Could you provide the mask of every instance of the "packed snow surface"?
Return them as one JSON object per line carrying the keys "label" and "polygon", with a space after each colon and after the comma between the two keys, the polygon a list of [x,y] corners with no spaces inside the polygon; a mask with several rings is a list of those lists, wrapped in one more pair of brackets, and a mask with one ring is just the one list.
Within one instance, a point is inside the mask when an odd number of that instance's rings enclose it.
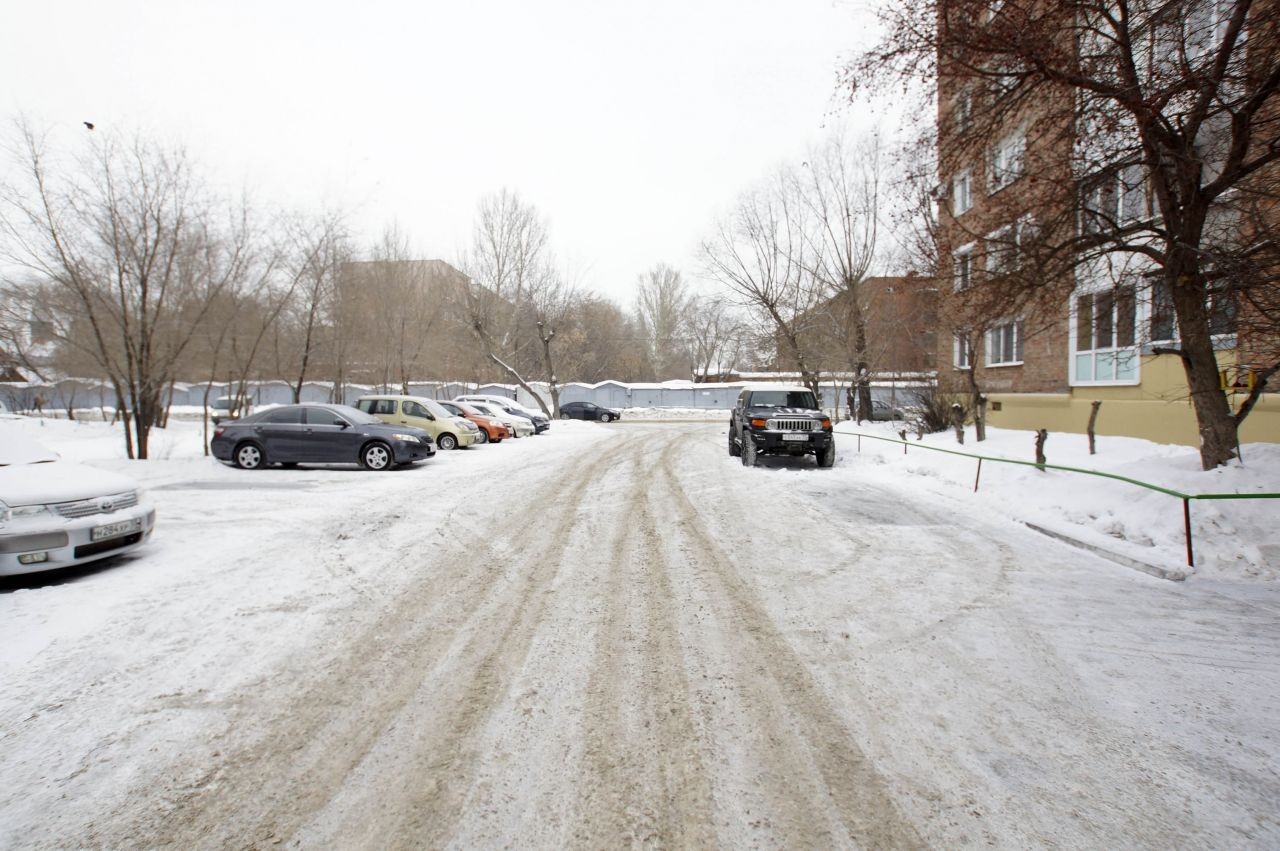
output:
{"label": "packed snow surface", "polygon": [[[1275,502],[1193,503],[1198,570],[1182,583],[1154,578],[1029,530],[1027,520],[1172,567],[1184,563],[1180,500],[1118,481],[988,462],[973,493],[975,460],[869,438],[894,434],[882,423],[839,435],[836,468],[770,458],[753,470],[728,457],[726,423],[625,420],[615,425],[558,421],[546,435],[445,453],[412,468],[377,474],[340,466],[242,472],[202,456],[201,423],[176,421],[154,436],[151,462],[124,461],[121,434],[100,422],[0,420],[0,441],[17,428],[72,460],[135,477],[149,489],[159,515],[154,542],[132,556],[71,573],[5,581],[0,593],[0,847],[807,847],[1275,847],[1280,844],[1280,603]],[[1244,446],[1244,464],[1203,474],[1191,450],[1104,437],[1094,457],[1068,436],[1050,436],[1048,462],[1114,472],[1184,492],[1277,492],[1277,447]],[[1030,435],[998,432],[964,450],[1031,461]],[[955,438],[937,434],[923,442],[956,450]]]}

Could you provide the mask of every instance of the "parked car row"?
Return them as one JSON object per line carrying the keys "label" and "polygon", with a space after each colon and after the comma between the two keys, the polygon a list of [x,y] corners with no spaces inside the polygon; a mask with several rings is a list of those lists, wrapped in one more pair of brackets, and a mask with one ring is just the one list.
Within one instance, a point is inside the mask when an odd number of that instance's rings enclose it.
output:
{"label": "parked car row", "polygon": [[447,451],[537,434],[550,428],[549,418],[497,396],[463,396],[448,403],[417,396],[385,394],[363,396],[352,406],[332,404],[304,404],[284,405],[218,424],[209,446],[215,458],[246,470],[273,465],[291,467],[301,463],[357,463],[369,470],[385,470],[431,458],[438,449]]}

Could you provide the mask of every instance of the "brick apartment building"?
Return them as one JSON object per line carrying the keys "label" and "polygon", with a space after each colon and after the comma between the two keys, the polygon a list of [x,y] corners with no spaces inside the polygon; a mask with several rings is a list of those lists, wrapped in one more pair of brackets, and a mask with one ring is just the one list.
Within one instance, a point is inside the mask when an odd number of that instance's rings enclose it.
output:
{"label": "brick apartment building", "polygon": [[[1199,436],[1180,357],[1157,350],[1174,344],[1177,333],[1166,298],[1137,260],[1108,255],[1093,262],[1038,262],[1036,244],[1067,227],[1078,236],[1097,221],[1126,222],[1153,218],[1156,207],[1140,164],[1106,163],[1090,175],[1087,164],[1095,126],[1073,90],[1040,83],[1033,97],[1023,98],[981,69],[981,59],[940,51],[937,112],[939,314],[936,359],[940,388],[966,394],[976,385],[988,400],[988,422],[994,426],[1084,432],[1093,400],[1103,401],[1097,431],[1195,445]],[[1233,366],[1257,361],[1252,341],[1235,333],[1240,307],[1225,300],[1209,305],[1219,362],[1229,376],[1246,374]],[[1241,429],[1241,440],[1280,440],[1280,393],[1265,393]],[[967,2],[988,23],[1014,4]],[[1017,274],[1043,276],[1011,294],[999,282]]]}

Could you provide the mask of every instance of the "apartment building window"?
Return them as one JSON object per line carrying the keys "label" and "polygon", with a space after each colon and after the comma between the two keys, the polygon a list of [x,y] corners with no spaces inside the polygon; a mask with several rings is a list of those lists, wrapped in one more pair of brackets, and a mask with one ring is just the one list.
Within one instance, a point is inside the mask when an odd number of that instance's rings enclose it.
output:
{"label": "apartment building window", "polygon": [[[1215,282],[1208,290],[1209,327],[1217,349],[1234,346],[1238,325],[1238,299],[1236,294],[1227,284]],[[1179,339],[1171,290],[1165,281],[1156,279],[1151,288],[1151,301],[1148,325],[1150,342],[1154,344],[1165,343],[1176,343]]]}
{"label": "apartment building window", "polygon": [[987,334],[987,361],[990,366],[1020,365],[1023,361],[1023,324],[1021,320],[1013,320],[996,325]]}
{"label": "apartment building window", "polygon": [[1074,335],[1073,378],[1075,383],[1136,383],[1138,376],[1138,352],[1136,336],[1136,297],[1133,285],[1122,285],[1111,289],[1077,295],[1074,306]]}
{"label": "apartment building window", "polygon": [[954,251],[954,290],[958,292],[968,289],[972,285],[973,255],[974,246],[972,242]]}
{"label": "apartment building window", "polygon": [[992,276],[998,276],[1006,274],[1015,268],[1017,251],[1016,230],[1013,225],[1007,225],[986,235],[986,272]]}
{"label": "apartment building window", "polygon": [[956,97],[953,103],[953,120],[956,132],[961,133],[967,132],[972,127],[973,105],[973,98],[972,91],[966,86]]}
{"label": "apartment building window", "polygon": [[990,171],[990,187],[989,191],[993,193],[1011,184],[1024,174],[1025,166],[1025,135],[1021,130],[1002,139],[991,152]]}
{"label": "apartment building window", "polygon": [[955,334],[953,338],[953,363],[957,369],[970,369],[972,365],[971,351],[967,337],[962,334]]}
{"label": "apartment building window", "polygon": [[1111,230],[1137,220],[1145,219],[1151,214],[1145,168],[1139,164],[1128,164],[1105,173],[1090,181],[1084,192],[1082,218],[1082,228],[1087,233],[1099,233]]}
{"label": "apartment building window", "polygon": [[959,215],[969,210],[972,206],[972,190],[971,173],[967,169],[958,173],[953,179],[952,195],[953,211],[955,215]]}

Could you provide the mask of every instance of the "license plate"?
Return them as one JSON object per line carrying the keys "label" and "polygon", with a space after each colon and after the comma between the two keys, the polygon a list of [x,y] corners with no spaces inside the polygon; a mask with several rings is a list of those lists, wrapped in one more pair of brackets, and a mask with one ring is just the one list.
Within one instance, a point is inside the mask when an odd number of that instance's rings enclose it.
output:
{"label": "license plate", "polygon": [[807,442],[809,438],[809,435],[805,433],[784,433],[782,436],[782,440],[786,441],[803,442]]}
{"label": "license plate", "polygon": [[91,540],[95,542],[136,532],[142,529],[142,518],[133,519],[95,527],[91,530]]}

